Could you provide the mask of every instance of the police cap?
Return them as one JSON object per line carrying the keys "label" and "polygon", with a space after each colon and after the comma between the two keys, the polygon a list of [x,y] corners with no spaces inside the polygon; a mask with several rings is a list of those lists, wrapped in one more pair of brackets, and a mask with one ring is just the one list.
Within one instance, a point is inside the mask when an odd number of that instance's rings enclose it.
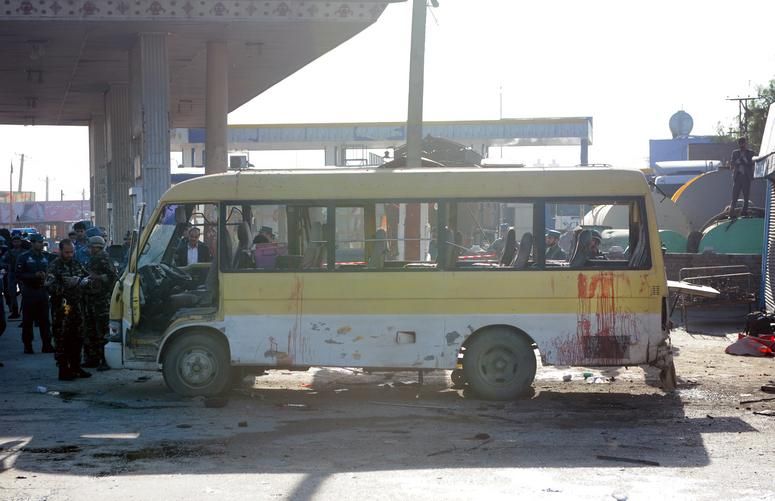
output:
{"label": "police cap", "polygon": [[29,235],[29,241],[32,242],[43,242],[44,240],[43,235],[36,233]]}

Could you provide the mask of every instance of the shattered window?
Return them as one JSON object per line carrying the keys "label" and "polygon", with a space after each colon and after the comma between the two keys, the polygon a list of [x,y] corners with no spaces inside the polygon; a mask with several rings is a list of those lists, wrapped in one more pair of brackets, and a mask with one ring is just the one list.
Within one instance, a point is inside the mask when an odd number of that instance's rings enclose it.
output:
{"label": "shattered window", "polygon": [[259,204],[242,203],[225,205],[226,218],[225,223],[227,253],[230,257],[223,268],[228,271],[284,271],[323,270],[327,268],[328,232],[328,211],[327,207],[283,204]]}
{"label": "shattered window", "polygon": [[396,202],[365,203],[351,206],[343,205],[337,207],[335,214],[335,267],[339,270],[435,270],[437,249],[432,232],[436,220],[437,204],[433,202],[414,201],[410,202]]}
{"label": "shattered window", "polygon": [[650,261],[644,205],[642,201],[608,201],[604,202],[586,201],[569,203],[546,200],[546,267],[597,268],[642,268],[650,266]]}

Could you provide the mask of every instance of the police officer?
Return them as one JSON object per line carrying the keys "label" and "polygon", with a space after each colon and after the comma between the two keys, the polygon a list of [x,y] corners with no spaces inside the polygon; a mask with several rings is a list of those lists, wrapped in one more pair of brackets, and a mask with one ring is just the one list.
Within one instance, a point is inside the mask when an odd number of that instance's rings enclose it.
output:
{"label": "police officer", "polygon": [[104,358],[104,348],[109,327],[109,308],[113,287],[117,279],[117,273],[108,254],[105,250],[105,240],[100,236],[92,236],[89,240],[89,244],[91,255],[87,269],[89,275],[83,303],[85,312],[84,367],[96,367],[99,372],[110,369]]}
{"label": "police officer", "polygon": [[18,281],[16,275],[16,266],[19,256],[25,252],[22,246],[22,240],[20,234],[12,235],[11,243],[11,247],[5,256],[8,272],[6,287],[7,289],[7,300],[9,303],[10,316],[8,318],[13,320],[20,318],[17,294]]}
{"label": "police officer", "polygon": [[54,259],[48,269],[46,283],[54,307],[53,320],[53,332],[55,344],[55,356],[59,369],[59,380],[67,381],[92,376],[89,372],[83,370],[80,363],[82,339],[82,297],[81,290],[85,281],[86,271],[81,264],[74,259],[74,243],[68,239],[63,239],[59,244],[60,253],[58,258]]}
{"label": "police officer", "polygon": [[43,252],[43,237],[39,234],[34,234],[30,236],[31,249],[18,257],[15,270],[16,277],[22,284],[22,312],[23,316],[22,327],[22,335],[25,355],[34,353],[32,348],[33,334],[33,323],[38,323],[43,353],[53,353],[54,351],[51,341],[49,326],[49,309],[48,294],[44,285],[47,275],[47,271],[50,261],[48,255]]}

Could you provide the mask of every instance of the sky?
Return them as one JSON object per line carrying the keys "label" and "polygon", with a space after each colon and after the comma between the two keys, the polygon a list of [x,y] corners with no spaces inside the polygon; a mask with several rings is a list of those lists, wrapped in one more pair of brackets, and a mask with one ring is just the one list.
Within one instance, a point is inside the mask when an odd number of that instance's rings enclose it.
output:
{"label": "sky", "polygon": [[[467,120],[564,116],[592,116],[594,123],[590,162],[630,168],[648,166],[648,139],[669,138],[668,119],[682,108],[694,117],[694,135],[715,134],[719,122],[729,126],[736,122],[737,105],[725,98],[754,95],[756,86],[775,78],[775,49],[765,23],[757,27],[756,20],[774,19],[775,2],[740,0],[736,2],[709,0],[596,1],[550,0],[531,2],[507,0],[439,0],[440,8],[430,9],[427,23],[424,119],[429,120]],[[378,121],[406,120],[410,34],[411,2],[391,5],[373,26],[289,77],[230,114],[230,124]],[[62,189],[66,199],[80,199],[83,188],[88,195],[88,133],[85,127],[0,126],[0,190],[6,189],[11,160],[18,171],[19,153],[26,153],[24,188],[36,190],[39,201],[45,198],[45,176],[51,177],[51,199],[58,199]],[[506,148],[503,157],[514,161],[571,164],[578,163],[578,148]],[[290,163],[316,161],[323,156],[294,155]]]}

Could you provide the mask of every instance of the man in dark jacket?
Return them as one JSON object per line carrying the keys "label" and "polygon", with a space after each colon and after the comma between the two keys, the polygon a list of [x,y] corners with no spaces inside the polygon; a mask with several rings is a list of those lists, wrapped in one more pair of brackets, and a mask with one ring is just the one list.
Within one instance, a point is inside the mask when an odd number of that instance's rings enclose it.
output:
{"label": "man in dark jacket", "polygon": [[43,353],[53,353],[49,325],[49,309],[48,292],[44,286],[50,261],[48,255],[43,252],[43,237],[39,234],[30,235],[31,249],[18,257],[15,272],[16,277],[22,284],[22,303],[23,307],[22,336],[24,347],[24,353],[29,354],[33,353],[32,343],[33,339],[33,324],[38,323]]}
{"label": "man in dark jacket", "polygon": [[738,140],[739,149],[733,150],[730,163],[732,170],[733,186],[729,217],[732,219],[736,218],[735,210],[739,195],[742,193],[744,200],[741,214],[746,217],[747,213],[754,168],[753,152],[747,148],[747,140],[743,137]]}
{"label": "man in dark jacket", "polygon": [[182,241],[176,250],[175,255],[175,265],[180,267],[198,263],[206,263],[211,261],[211,257],[209,249],[203,242],[199,241],[200,231],[197,227],[193,227],[188,230],[187,241]]}

